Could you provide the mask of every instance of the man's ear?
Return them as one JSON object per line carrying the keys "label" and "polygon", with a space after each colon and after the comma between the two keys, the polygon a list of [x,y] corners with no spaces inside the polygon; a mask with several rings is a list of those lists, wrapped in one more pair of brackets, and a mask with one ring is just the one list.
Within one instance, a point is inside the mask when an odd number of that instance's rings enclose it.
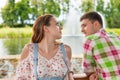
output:
{"label": "man's ear", "polygon": [[100,27],[100,23],[98,21],[94,21],[94,27],[97,31],[98,30],[102,27]]}
{"label": "man's ear", "polygon": [[98,21],[94,21],[94,26],[97,28],[99,24]]}

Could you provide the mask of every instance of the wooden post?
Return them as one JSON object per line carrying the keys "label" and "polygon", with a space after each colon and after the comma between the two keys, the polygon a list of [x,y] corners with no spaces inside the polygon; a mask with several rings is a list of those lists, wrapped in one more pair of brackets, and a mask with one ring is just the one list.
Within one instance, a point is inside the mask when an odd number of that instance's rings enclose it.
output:
{"label": "wooden post", "polygon": [[89,80],[89,78],[83,73],[81,74],[75,74],[73,75],[74,79],[75,80]]}

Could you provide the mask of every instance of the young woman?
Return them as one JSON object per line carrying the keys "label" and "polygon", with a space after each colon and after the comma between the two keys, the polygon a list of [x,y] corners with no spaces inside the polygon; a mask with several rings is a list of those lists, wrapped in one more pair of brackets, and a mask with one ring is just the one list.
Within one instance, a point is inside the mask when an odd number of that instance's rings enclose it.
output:
{"label": "young woman", "polygon": [[73,80],[72,73],[72,71],[70,71],[70,66],[71,66],[70,62],[71,58],[71,48],[67,45],[62,44],[64,43],[60,43],[56,42],[56,39],[60,39],[62,34],[61,30],[63,29],[58,25],[58,24],[54,16],[49,14],[48,15],[44,15],[37,18],[33,26],[33,34],[31,39],[31,43],[27,44],[26,45],[22,50],[21,59],[16,71],[16,80],[51,80]]}

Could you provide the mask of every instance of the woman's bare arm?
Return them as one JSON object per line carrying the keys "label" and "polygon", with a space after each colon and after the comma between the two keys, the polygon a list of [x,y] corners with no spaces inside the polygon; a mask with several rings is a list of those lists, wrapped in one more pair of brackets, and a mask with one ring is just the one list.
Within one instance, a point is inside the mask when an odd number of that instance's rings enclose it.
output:
{"label": "woman's bare arm", "polygon": [[[66,45],[65,46],[66,51],[69,61],[71,62],[72,55],[70,46]],[[72,71],[69,71],[68,75],[69,79],[70,80],[75,80],[73,79],[73,75]],[[71,66],[71,65],[70,64],[70,66]]]}
{"label": "woman's bare arm", "polygon": [[29,54],[29,45],[27,43],[22,50],[21,54],[20,61],[24,60]]}

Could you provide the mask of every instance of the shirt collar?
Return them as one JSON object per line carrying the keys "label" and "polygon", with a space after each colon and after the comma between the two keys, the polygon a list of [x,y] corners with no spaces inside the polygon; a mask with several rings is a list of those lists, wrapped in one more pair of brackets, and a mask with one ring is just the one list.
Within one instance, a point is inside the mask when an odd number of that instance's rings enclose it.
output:
{"label": "shirt collar", "polygon": [[87,37],[87,39],[95,39],[106,35],[106,31],[102,28],[100,30],[93,34]]}

